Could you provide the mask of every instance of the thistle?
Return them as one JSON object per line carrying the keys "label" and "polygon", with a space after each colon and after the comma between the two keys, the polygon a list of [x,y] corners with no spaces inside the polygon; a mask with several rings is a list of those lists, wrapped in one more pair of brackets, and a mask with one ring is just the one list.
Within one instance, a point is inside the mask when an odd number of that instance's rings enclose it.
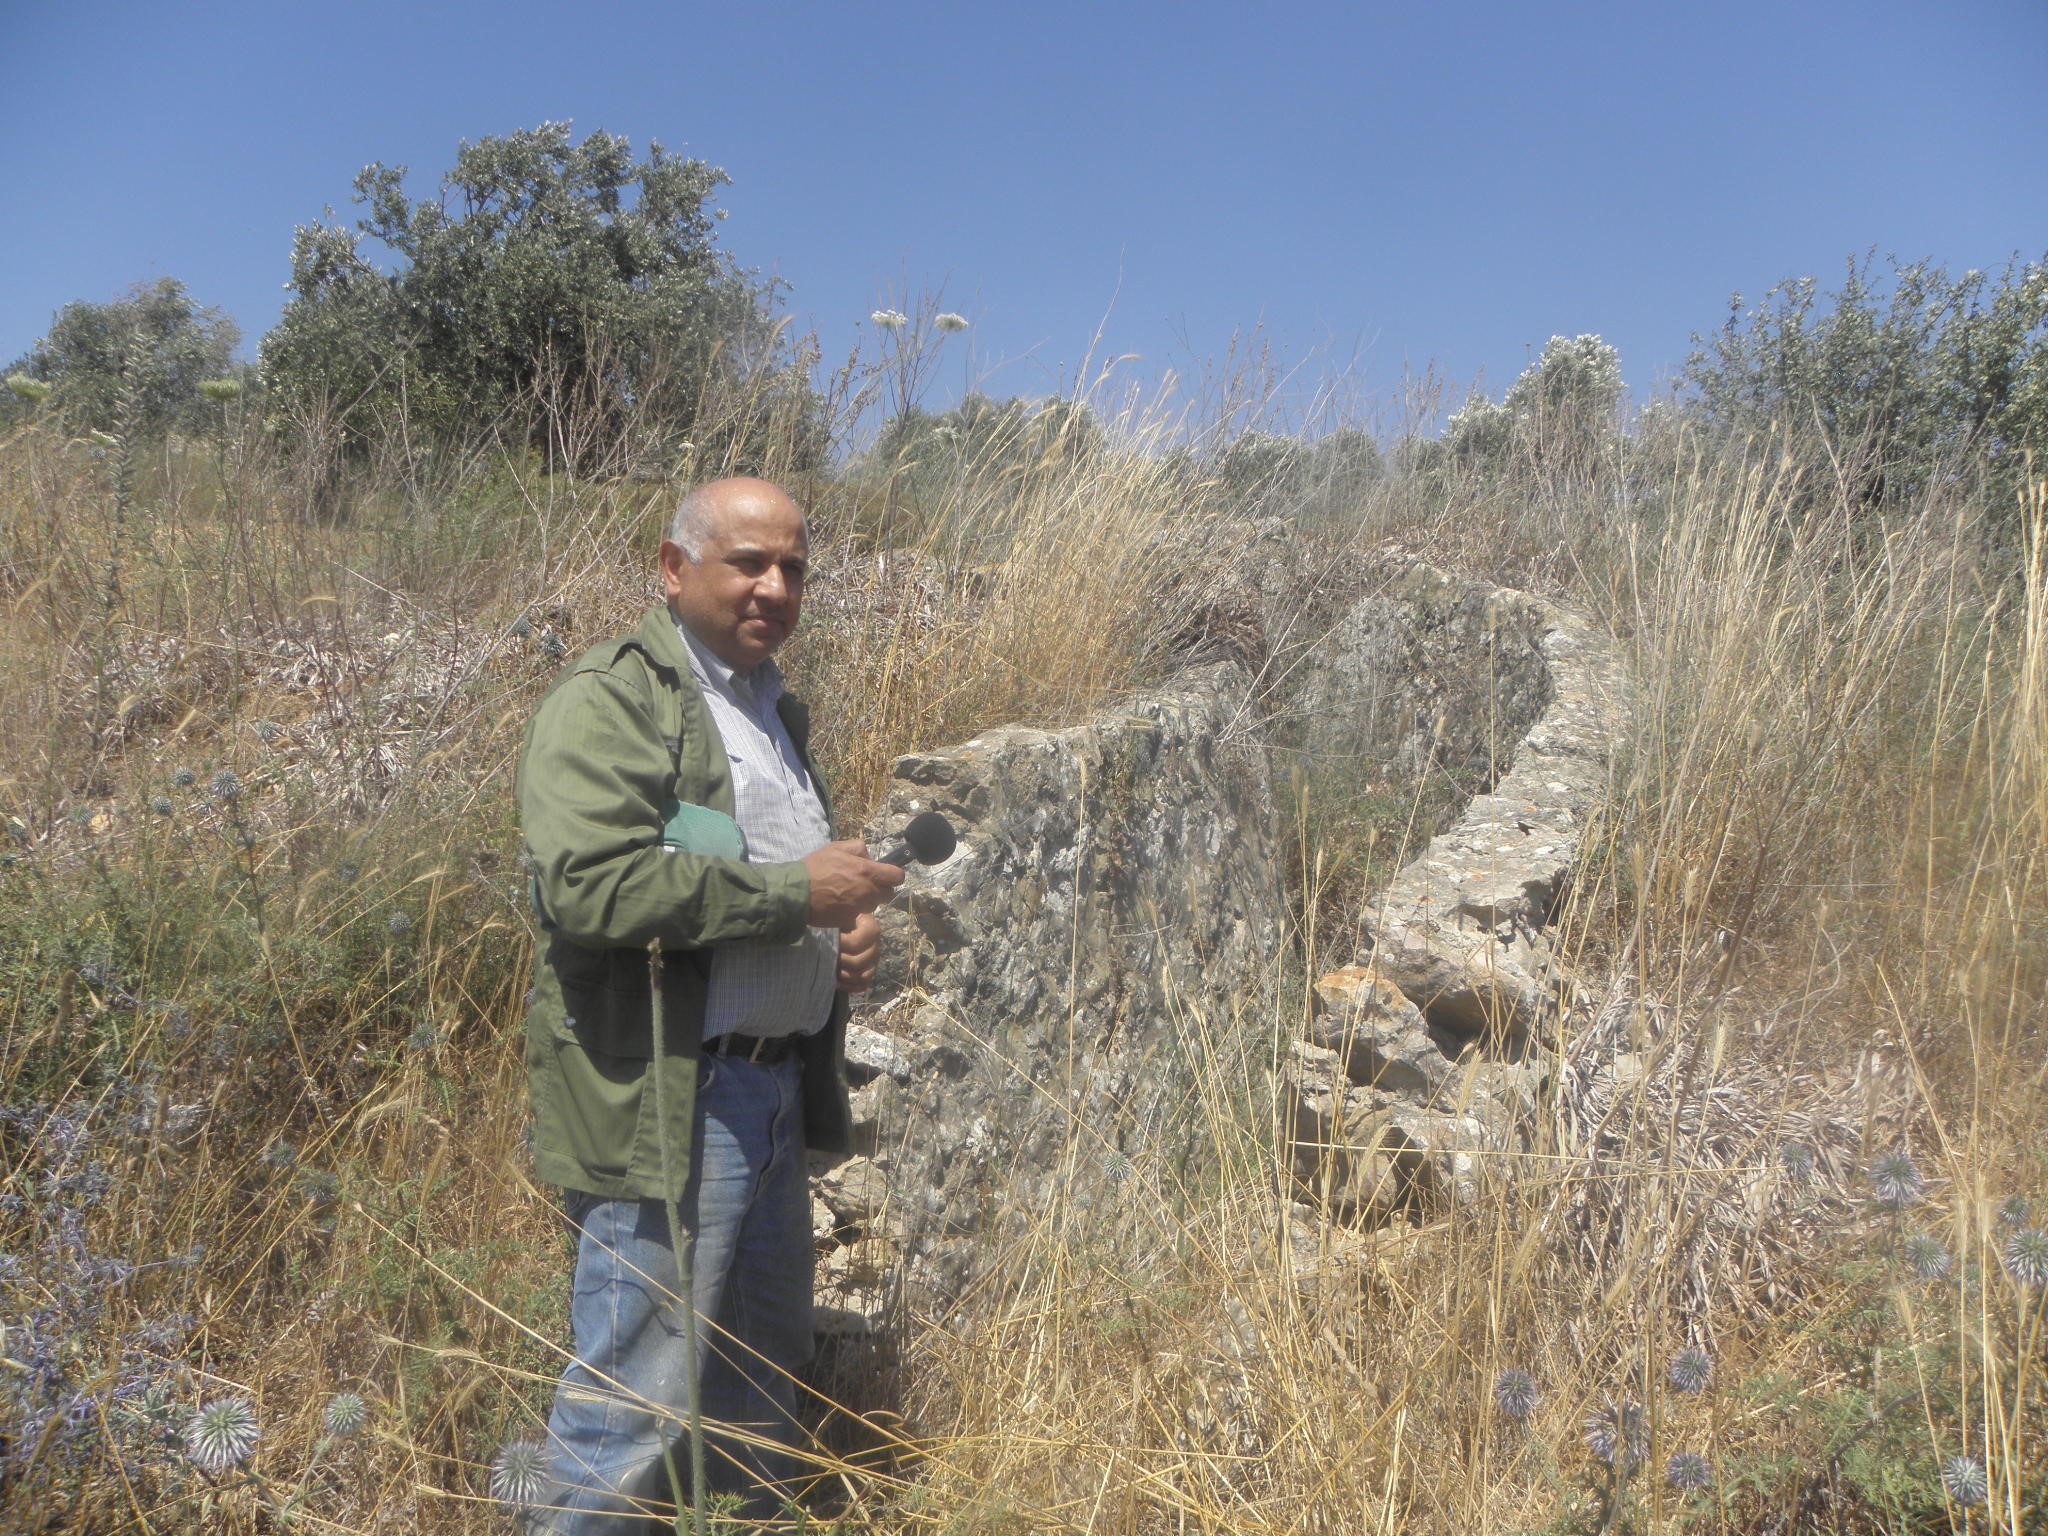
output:
{"label": "thistle", "polygon": [[1596,1457],[1623,1474],[1630,1472],[1647,1459],[1649,1444],[1649,1426],[1647,1416],[1640,1405],[1632,1400],[1617,1404],[1611,1400],[1585,1421],[1584,1430],[1586,1443]]}
{"label": "thistle", "polygon": [[2038,1228],[2027,1228],[2017,1232],[2006,1242],[2003,1257],[2006,1270],[2023,1286],[2048,1287],[2048,1233]]}
{"label": "thistle", "polygon": [[1933,1281],[1946,1278],[1952,1271],[1952,1260],[1947,1248],[1937,1240],[1924,1234],[1916,1234],[1908,1239],[1905,1245],[1905,1258],[1916,1276],[1923,1280]]}
{"label": "thistle", "polygon": [[331,1398],[323,1413],[323,1429],[329,1435],[338,1439],[350,1438],[359,1432],[367,1422],[368,1410],[365,1400],[358,1394],[351,1392],[339,1392]]}
{"label": "thistle", "polygon": [[159,816],[170,816],[174,814],[176,809],[174,803],[166,796],[159,795],[151,797],[149,804],[150,811]]}
{"label": "thistle", "polygon": [[197,777],[195,771],[188,766],[180,766],[171,773],[170,781],[175,788],[188,788],[196,783]]}
{"label": "thistle", "polygon": [[1924,1180],[1912,1157],[1902,1148],[1882,1156],[1872,1167],[1869,1175],[1875,1196],[1879,1203],[1895,1211],[1904,1209],[1918,1202],[1924,1190]]}
{"label": "thistle", "polygon": [[1815,1174],[1815,1159],[1812,1150],[1803,1143],[1786,1143],[1781,1152],[1781,1161],[1788,1176],[1798,1183],[1811,1183]]}
{"label": "thistle", "polygon": [[1683,1493],[1702,1491],[1713,1485],[1712,1465],[1704,1455],[1694,1452],[1682,1452],[1673,1456],[1667,1465],[1666,1482],[1671,1489]]}
{"label": "thistle", "polygon": [[217,771],[209,781],[208,792],[215,801],[223,803],[231,802],[241,794],[242,786],[239,777],[230,769],[224,768]]}
{"label": "thistle", "polygon": [[402,910],[394,910],[387,918],[385,926],[389,935],[394,938],[403,937],[412,929],[413,921],[409,913]]}
{"label": "thistle", "polygon": [[544,1447],[538,1440],[522,1439],[507,1442],[498,1453],[491,1467],[491,1491],[496,1498],[518,1510],[529,1510],[538,1507],[545,1488],[545,1468]]}
{"label": "thistle", "polygon": [[1711,1359],[1702,1349],[1688,1348],[1672,1359],[1668,1373],[1671,1386],[1680,1393],[1696,1394],[1704,1390],[1710,1380],[1713,1368]]}
{"label": "thistle", "polygon": [[1510,1367],[1499,1374],[1494,1385],[1493,1394],[1496,1405],[1505,1416],[1517,1420],[1525,1419],[1534,1411],[1540,1399],[1537,1383],[1528,1371]]}
{"label": "thistle", "polygon": [[1956,1455],[1943,1462],[1939,1478],[1945,1490],[1957,1503],[1969,1506],[1987,1503],[1989,1493],[1988,1479],[1984,1468],[1978,1460],[1970,1456]]}
{"label": "thistle", "polygon": [[1997,1218],[2000,1225],[2018,1227],[2026,1225],[2030,1212],[2029,1203],[2024,1196],[2015,1195],[2007,1198],[2001,1204]]}
{"label": "thistle", "polygon": [[254,1410],[246,1399],[234,1397],[218,1399],[202,1407],[189,1422],[185,1436],[186,1452],[190,1460],[207,1472],[217,1475],[246,1460],[253,1451],[261,1434]]}

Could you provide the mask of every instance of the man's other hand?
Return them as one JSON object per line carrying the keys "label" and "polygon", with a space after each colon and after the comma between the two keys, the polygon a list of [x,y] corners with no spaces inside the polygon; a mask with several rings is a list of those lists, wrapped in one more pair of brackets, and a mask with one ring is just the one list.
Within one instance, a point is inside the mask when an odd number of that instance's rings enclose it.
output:
{"label": "man's other hand", "polygon": [[810,875],[810,926],[850,931],[860,917],[872,912],[890,897],[906,876],[902,869],[870,859],[861,841],[849,839],[826,844],[801,860]]}
{"label": "man's other hand", "polygon": [[863,992],[871,985],[882,950],[882,931],[878,921],[873,915],[863,914],[852,926],[840,934],[837,979],[837,990],[849,993]]}

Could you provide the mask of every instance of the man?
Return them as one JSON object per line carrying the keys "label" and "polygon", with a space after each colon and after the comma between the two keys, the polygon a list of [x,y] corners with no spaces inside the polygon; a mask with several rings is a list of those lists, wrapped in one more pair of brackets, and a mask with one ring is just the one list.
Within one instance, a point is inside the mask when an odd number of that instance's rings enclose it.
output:
{"label": "man", "polygon": [[[846,1150],[851,1126],[843,1057],[847,995],[869,985],[881,948],[874,912],[903,877],[852,841],[831,841],[828,802],[808,751],[807,717],[770,659],[798,624],[809,562],[806,522],[785,491],[759,479],[726,479],[685,496],[658,557],[668,606],[652,610],[636,631],[586,653],[546,696],[528,729],[518,794],[546,947],[538,967],[527,1036],[537,1172],[564,1189],[579,1243],[572,1301],[574,1352],[550,1416],[551,1497],[539,1523],[562,1534],[635,1531],[669,1503],[669,1464],[687,1483],[690,1375],[698,1373],[712,1490],[740,1492],[753,1515],[773,1514],[794,1473],[794,1373],[810,1360],[813,1254],[804,1147]],[[672,1230],[680,1228],[698,1322],[685,1315]]]}

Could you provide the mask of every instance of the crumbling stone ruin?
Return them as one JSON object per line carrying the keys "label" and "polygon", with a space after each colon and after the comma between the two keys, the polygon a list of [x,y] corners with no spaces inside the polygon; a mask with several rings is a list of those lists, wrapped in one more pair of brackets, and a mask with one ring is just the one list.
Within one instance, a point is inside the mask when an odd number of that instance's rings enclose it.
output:
{"label": "crumbling stone ruin", "polygon": [[[937,867],[916,870],[886,915],[892,955],[851,1035],[860,1152],[816,1179],[823,1329],[857,1333],[906,1297],[932,1308],[961,1293],[1007,1241],[1055,1208],[1069,1221],[1112,1212],[1141,1162],[1183,1189],[1200,1185],[1215,1082],[1280,1083],[1279,1124],[1300,1197],[1343,1222],[1365,1223],[1471,1196],[1496,1153],[1524,1146],[1541,1111],[1560,1020],[1578,999],[1549,931],[1603,798],[1625,681],[1613,656],[1585,622],[1536,597],[1457,579],[1390,550],[1362,560],[1349,586],[1362,595],[1319,633],[1193,666],[1171,684],[1064,730],[998,729],[950,750],[901,758],[869,836],[877,842],[920,810],[940,810],[960,831],[959,851]],[[1359,953],[1313,983],[1314,1013],[1303,1040],[1298,997],[1280,996],[1287,896],[1274,784],[1281,740],[1293,750],[1375,782],[1458,786],[1433,835],[1358,914]],[[1246,599],[1268,635],[1286,634],[1290,582],[1278,573]]]}

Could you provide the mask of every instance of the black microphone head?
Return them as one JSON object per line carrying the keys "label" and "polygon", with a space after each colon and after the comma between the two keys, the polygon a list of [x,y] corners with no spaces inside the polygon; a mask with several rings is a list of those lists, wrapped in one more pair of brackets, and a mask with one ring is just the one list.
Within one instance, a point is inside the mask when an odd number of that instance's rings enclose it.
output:
{"label": "black microphone head", "polygon": [[912,855],[918,862],[929,865],[941,862],[950,856],[957,847],[956,831],[947,819],[938,813],[927,811],[913,818],[905,827],[901,835]]}

